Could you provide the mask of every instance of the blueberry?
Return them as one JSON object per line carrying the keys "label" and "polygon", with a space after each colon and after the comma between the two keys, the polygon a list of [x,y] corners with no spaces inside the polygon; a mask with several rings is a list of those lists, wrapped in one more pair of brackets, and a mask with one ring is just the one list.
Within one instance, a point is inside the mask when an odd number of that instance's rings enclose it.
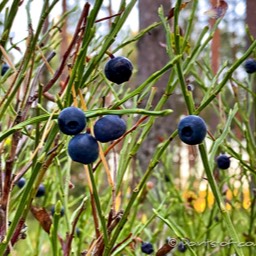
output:
{"label": "blueberry", "polygon": [[[55,212],[55,208],[54,204],[51,208],[51,215],[54,216]],[[61,207],[60,215],[61,217],[64,216],[65,210],[64,212],[64,207]]]}
{"label": "blueberry", "polygon": [[124,57],[114,57],[107,62],[104,69],[105,75],[106,76],[108,80],[117,84],[120,84],[129,80],[132,74],[133,67],[132,64],[129,59],[128,59]]}
{"label": "blueberry", "polygon": [[103,143],[115,140],[119,138],[125,133],[126,129],[126,122],[121,118],[117,115],[107,115],[97,120],[94,126],[94,132],[95,138],[99,141]]}
{"label": "blueberry", "polygon": [[22,186],[23,188],[26,182],[26,179],[22,177],[22,178],[19,179],[16,184],[21,190]]}
{"label": "blueberry", "polygon": [[8,71],[9,67],[9,65],[5,63],[2,65],[1,76],[4,76],[7,71]]}
{"label": "blueberry", "polygon": [[230,157],[226,156],[228,155],[223,154],[219,155],[216,159],[216,160],[218,168],[223,169],[228,169],[230,166]]}
{"label": "blueberry", "polygon": [[74,107],[71,106],[66,108],[61,111],[58,117],[58,121],[59,129],[65,134],[70,135],[74,135],[78,134],[85,128],[86,124],[86,117],[84,113],[81,109]]}
{"label": "blueberry", "polygon": [[81,233],[81,230],[77,227],[76,226],[75,233],[77,237],[80,237]]}
{"label": "blueberry", "polygon": [[244,63],[244,67],[246,72],[250,74],[256,72],[256,60],[252,58],[247,59]]}
{"label": "blueberry", "polygon": [[42,184],[40,184],[37,191],[36,196],[37,197],[41,197],[45,195],[45,186]]}
{"label": "blueberry", "polygon": [[186,245],[181,241],[180,243],[179,241],[177,248],[179,252],[185,252],[187,249]]}
{"label": "blueberry", "polygon": [[149,242],[142,242],[141,247],[141,251],[146,254],[152,254],[154,252],[153,245]]}
{"label": "blueberry", "polygon": [[181,140],[185,143],[190,145],[194,145],[199,144],[203,141],[205,137],[207,132],[207,128],[205,123],[203,119],[201,117],[194,115],[189,115],[181,120],[178,125],[178,133]]}
{"label": "blueberry", "polygon": [[83,133],[85,134],[79,134],[73,137],[70,141],[68,147],[68,152],[72,160],[81,163],[85,164],[89,164],[95,161],[98,157],[99,153],[99,149],[98,144],[95,138],[91,135],[87,133]]}

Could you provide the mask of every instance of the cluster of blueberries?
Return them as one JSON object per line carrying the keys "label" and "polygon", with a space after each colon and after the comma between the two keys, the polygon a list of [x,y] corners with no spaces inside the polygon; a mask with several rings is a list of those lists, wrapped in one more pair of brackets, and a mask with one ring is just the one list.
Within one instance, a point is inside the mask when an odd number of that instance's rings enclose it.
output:
{"label": "cluster of blueberries", "polygon": [[[99,150],[98,141],[102,143],[110,142],[119,138],[126,132],[126,123],[119,115],[106,115],[97,120],[93,126],[94,136],[87,132],[82,133],[86,126],[86,117],[83,111],[76,107],[71,106],[66,108],[61,111],[58,117],[58,123],[60,131],[65,134],[73,136],[68,145],[68,153],[72,160],[84,164],[91,164],[99,157]],[[178,133],[180,140],[189,145],[196,145],[202,143],[206,136],[207,132],[207,127],[204,120],[200,117],[196,115],[189,115],[181,120],[178,125]],[[112,57],[106,64],[104,70],[105,75],[109,81],[120,84],[129,80],[132,74],[133,67],[130,61],[124,57]],[[223,153],[216,158],[217,166],[221,169],[228,169],[230,165],[230,158]],[[244,67],[247,73],[252,73],[256,71],[256,61],[253,59],[249,59],[245,62]],[[141,251],[146,254],[152,254],[154,250],[152,244],[148,242],[143,242],[141,246]],[[43,184],[40,184],[37,192],[36,197],[42,197],[45,193],[45,188]],[[176,248],[181,252],[185,252],[187,248],[181,241]],[[26,182],[26,178],[21,178],[17,183],[18,188],[22,188]],[[6,64],[2,65],[1,75],[3,76],[10,67]],[[55,208],[54,205],[51,209],[51,214],[54,216]],[[60,215],[64,216],[64,208],[62,208]]]}
{"label": "cluster of blueberries", "polygon": [[70,135],[74,135],[72,139],[69,141],[68,148],[68,153],[72,160],[80,163],[87,164],[91,164],[97,159],[99,154],[99,150],[98,141],[102,143],[110,142],[119,138],[126,132],[126,123],[120,116],[116,115],[107,115],[102,117],[96,121],[93,127],[94,136],[87,132],[81,133],[86,127],[86,117],[83,111],[76,107],[71,106],[66,108],[61,111],[58,117],[58,123],[60,131],[65,134]]}
{"label": "cluster of blueberries", "polygon": [[[73,136],[68,145],[68,152],[72,160],[80,163],[87,164],[93,163],[98,157],[99,153],[99,149],[97,141],[104,143],[118,139],[126,132],[126,123],[119,115],[107,115],[97,120],[94,126],[94,137],[89,133],[80,133],[86,128],[86,117],[84,113],[81,109],[74,107],[67,107],[61,111],[58,117],[58,121],[59,129],[65,134]],[[200,117],[196,115],[189,115],[181,120],[178,125],[178,134],[182,142],[191,145],[196,145],[202,143],[207,133],[207,128],[204,120]],[[115,83],[120,84],[129,80],[132,74],[133,67],[131,62],[126,57],[113,57],[105,64],[104,73],[108,80]],[[228,169],[230,165],[230,158],[224,154],[222,154],[216,158],[217,166],[221,169]],[[247,59],[244,65],[245,69],[248,73],[256,72],[256,61],[253,59]],[[35,197],[42,197],[45,193],[45,188],[43,184],[41,184]],[[21,188],[25,185],[26,179],[22,178],[17,182],[17,186]],[[9,68],[8,64],[3,64],[1,74],[3,76]]]}
{"label": "cluster of blueberries", "polygon": [[[107,115],[99,119],[94,126],[94,133],[95,137],[88,133],[81,133],[86,126],[86,117],[84,113],[81,109],[74,107],[67,107],[60,112],[58,119],[59,129],[65,134],[74,136],[70,141],[68,147],[68,152],[72,160],[85,164],[89,164],[95,161],[98,157],[99,153],[99,149],[97,141],[104,143],[116,140],[124,134],[126,130],[126,123],[122,118],[116,115]],[[120,84],[129,80],[132,74],[133,66],[129,59],[121,56],[117,57],[112,56],[110,60],[106,64],[104,70],[105,75],[109,81]],[[45,186],[41,183],[35,197],[40,197],[45,195]],[[20,189],[24,187],[27,180],[23,177],[18,180],[16,184]],[[3,63],[1,71],[1,76],[5,75],[9,68],[9,64]]]}
{"label": "cluster of blueberries", "polygon": [[[119,115],[107,115],[97,120],[94,126],[94,137],[89,133],[80,133],[86,128],[86,117],[84,113],[81,109],[72,106],[66,108],[61,111],[58,117],[58,121],[59,129],[65,134],[75,136],[70,141],[68,147],[68,152],[72,160],[84,164],[91,164],[98,158],[99,152],[98,141],[102,143],[110,142],[119,138],[126,132],[126,123]],[[105,75],[109,81],[120,84],[129,80],[132,74],[133,66],[129,59],[121,56],[119,57],[112,57],[106,64],[104,70]]]}

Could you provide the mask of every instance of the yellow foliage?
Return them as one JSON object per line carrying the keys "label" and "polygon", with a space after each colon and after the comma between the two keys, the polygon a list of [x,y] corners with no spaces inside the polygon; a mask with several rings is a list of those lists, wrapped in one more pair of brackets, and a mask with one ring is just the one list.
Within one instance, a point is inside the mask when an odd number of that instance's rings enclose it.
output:
{"label": "yellow foliage", "polygon": [[196,199],[193,204],[194,209],[198,212],[201,213],[205,210],[206,206],[206,202],[205,198],[200,198],[200,197]]}
{"label": "yellow foliage", "polygon": [[147,215],[145,214],[143,214],[141,220],[142,224],[145,224],[147,221]]}
{"label": "yellow foliage", "polygon": [[244,192],[243,190],[243,202],[242,204],[243,208],[248,209],[250,207],[251,203],[250,192],[249,190],[245,190]]}
{"label": "yellow foliage", "polygon": [[[214,201],[214,196],[212,192],[211,191],[201,190],[198,192],[198,196],[195,192],[187,190],[183,192],[182,196],[186,202],[187,203],[188,203],[193,207],[196,212],[202,213],[206,208],[206,207],[210,208],[213,206],[215,199]],[[231,203],[226,203],[225,206],[228,211],[232,210],[232,205],[236,208],[244,207],[242,208],[247,209],[250,207],[251,203],[250,193],[249,190],[245,190],[244,189],[242,197],[244,199],[240,202],[234,201],[235,197],[239,196],[239,190],[237,189],[232,190],[228,189],[225,195],[225,199]]]}
{"label": "yellow foliage", "polygon": [[225,206],[226,210],[228,211],[232,210],[232,206],[228,203],[226,203]]}
{"label": "yellow foliage", "polygon": [[196,199],[197,197],[197,195],[192,191],[184,191],[182,195],[182,197],[183,197],[185,201],[190,202]]}

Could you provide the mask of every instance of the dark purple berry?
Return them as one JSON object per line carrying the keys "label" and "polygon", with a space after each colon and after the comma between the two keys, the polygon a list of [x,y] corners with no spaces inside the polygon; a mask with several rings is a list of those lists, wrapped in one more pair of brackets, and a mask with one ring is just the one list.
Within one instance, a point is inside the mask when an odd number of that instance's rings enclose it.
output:
{"label": "dark purple berry", "polygon": [[22,178],[19,179],[16,184],[20,189],[23,188],[26,182],[26,179],[22,177]]}
{"label": "dark purple berry", "polygon": [[218,168],[223,169],[228,169],[230,166],[230,157],[226,156],[228,155],[223,154],[219,155],[216,159],[216,160]]}
{"label": "dark purple berry", "polygon": [[250,74],[256,72],[256,60],[252,58],[247,59],[244,63],[244,67],[246,72]]}
{"label": "dark purple berry", "polygon": [[5,63],[2,65],[1,76],[4,76],[7,71],[8,71],[9,67],[9,65]]}
{"label": "dark purple berry", "polygon": [[86,164],[90,164],[94,162],[98,157],[99,153],[99,147],[96,139],[91,135],[87,133],[83,133],[85,134],[79,134],[73,137],[70,141],[68,147],[68,152],[72,160],[81,163]]}
{"label": "dark purple berry", "polygon": [[78,134],[85,128],[86,124],[86,117],[84,113],[81,109],[74,107],[71,106],[66,108],[61,111],[58,117],[58,121],[59,129],[65,134],[70,135],[74,135]]}
{"label": "dark purple berry", "polygon": [[177,248],[179,252],[185,252],[187,249],[186,245],[185,245],[182,241],[178,243]]}
{"label": "dark purple berry", "polygon": [[117,115],[107,115],[97,120],[94,126],[94,132],[95,138],[99,141],[103,143],[115,140],[119,138],[125,133],[126,129],[126,122],[121,118]]}
{"label": "dark purple berry", "polygon": [[185,143],[190,145],[194,145],[202,143],[202,142],[206,136],[207,132],[207,128],[205,123],[203,119],[201,117],[194,115],[189,115],[184,118],[179,122],[178,127],[178,133],[181,140]]}
{"label": "dark purple berry", "polygon": [[129,59],[128,59],[124,57],[114,57],[107,62],[104,69],[105,74],[108,80],[117,84],[120,84],[129,80],[132,74],[133,67],[132,64]]}
{"label": "dark purple berry", "polygon": [[40,184],[37,191],[36,196],[37,197],[41,197],[45,195],[45,186],[42,184]]}
{"label": "dark purple berry", "polygon": [[76,236],[79,237],[80,237],[81,233],[81,230],[77,227],[75,230]]}
{"label": "dark purple berry", "polygon": [[142,242],[141,247],[141,251],[146,254],[152,254],[154,252],[153,245],[149,242]]}

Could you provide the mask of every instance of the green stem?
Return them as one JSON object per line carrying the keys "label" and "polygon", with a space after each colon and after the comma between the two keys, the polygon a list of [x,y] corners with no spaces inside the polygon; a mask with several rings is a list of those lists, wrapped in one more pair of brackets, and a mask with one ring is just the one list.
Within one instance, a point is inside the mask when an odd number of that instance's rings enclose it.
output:
{"label": "green stem", "polygon": [[[108,115],[112,114],[115,115],[136,114],[158,116],[164,116],[168,115],[172,113],[172,109],[168,109],[160,111],[150,111],[142,109],[138,109],[133,109],[114,110],[106,109],[100,109],[96,110],[86,111],[85,114],[87,118],[91,118],[104,115]],[[52,114],[44,114],[44,115],[33,117],[22,122],[12,127],[6,131],[1,133],[0,134],[0,142],[7,137],[17,131],[29,125],[35,124],[39,123],[43,121],[47,121],[51,115]],[[53,114],[52,117],[53,120],[58,118],[58,114]]]}
{"label": "green stem", "polygon": [[50,236],[52,248],[53,255],[57,256],[59,255],[58,242],[58,228],[59,222],[61,215],[61,203],[59,200],[55,206],[55,212],[53,218],[53,222],[50,231]]}
{"label": "green stem", "polygon": [[199,148],[199,149],[202,160],[207,178],[209,184],[213,193],[215,199],[223,217],[225,221],[229,234],[233,241],[234,247],[236,251],[239,256],[243,256],[244,255],[242,250],[239,246],[239,239],[228,212],[226,209],[217,185],[215,180],[213,176],[212,170],[210,168],[208,158],[208,153],[206,152],[205,145],[200,143]]}
{"label": "green stem", "polygon": [[90,178],[92,185],[93,191],[93,195],[95,200],[96,206],[98,213],[99,218],[102,226],[103,231],[103,235],[104,243],[106,246],[108,243],[108,235],[106,223],[105,217],[103,215],[102,210],[98,193],[97,188],[94,177],[93,170],[91,165],[88,165],[88,167]]}

